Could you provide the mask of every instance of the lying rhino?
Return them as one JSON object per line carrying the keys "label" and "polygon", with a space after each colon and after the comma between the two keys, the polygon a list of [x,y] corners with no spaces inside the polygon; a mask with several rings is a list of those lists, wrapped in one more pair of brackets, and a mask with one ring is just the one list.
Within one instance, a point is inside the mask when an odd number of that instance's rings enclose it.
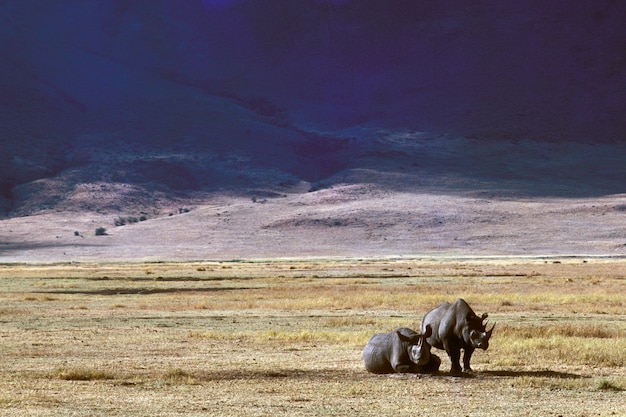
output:
{"label": "lying rhino", "polygon": [[363,351],[363,359],[366,370],[370,372],[379,374],[394,373],[433,373],[437,371],[441,362],[439,357],[430,353],[431,346],[425,339],[432,334],[431,326],[426,326],[422,335],[408,328],[400,328],[391,332],[374,335],[368,342]]}
{"label": "lying rhino", "polygon": [[[429,332],[428,343],[439,349],[445,349],[451,361],[451,373],[471,372],[470,361],[472,355],[476,347],[485,350],[489,347],[489,340],[492,334],[495,323],[490,330],[486,330],[487,322],[483,323],[487,317],[487,313],[483,313],[481,317],[477,316],[464,299],[457,299],[453,304],[446,302],[426,313],[421,323],[422,331],[432,326],[432,332]],[[464,349],[463,364],[462,371],[460,364],[460,349]]]}

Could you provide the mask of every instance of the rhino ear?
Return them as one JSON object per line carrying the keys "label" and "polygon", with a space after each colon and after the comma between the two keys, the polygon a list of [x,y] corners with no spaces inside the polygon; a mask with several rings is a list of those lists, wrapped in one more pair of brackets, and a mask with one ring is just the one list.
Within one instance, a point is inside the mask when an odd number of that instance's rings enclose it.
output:
{"label": "rhino ear", "polygon": [[432,334],[432,328],[430,324],[427,324],[424,331],[423,336],[426,338],[430,337]]}
{"label": "rhino ear", "polygon": [[402,334],[400,331],[396,331],[397,334],[401,341],[406,342],[412,341],[411,340],[411,338]]}

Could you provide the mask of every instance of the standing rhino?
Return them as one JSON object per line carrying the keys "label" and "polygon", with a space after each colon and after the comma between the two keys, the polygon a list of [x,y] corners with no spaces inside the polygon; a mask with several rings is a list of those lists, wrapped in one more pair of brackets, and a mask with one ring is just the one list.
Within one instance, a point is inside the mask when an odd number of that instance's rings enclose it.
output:
{"label": "standing rhino", "polygon": [[379,374],[394,373],[433,373],[437,371],[441,362],[440,358],[430,353],[431,346],[425,339],[432,334],[431,326],[426,326],[422,335],[408,328],[400,328],[388,333],[377,334],[370,338],[363,351],[363,359],[366,370],[370,372]]}
{"label": "standing rhino", "polygon": [[[487,317],[487,313],[483,313],[481,317],[477,316],[464,299],[457,299],[453,304],[446,302],[426,313],[421,323],[422,330],[432,327],[428,341],[431,345],[439,349],[445,349],[451,361],[451,373],[471,372],[470,360],[475,348],[486,350],[489,346],[489,341],[496,323],[489,330],[485,330],[488,322],[483,323]],[[463,364],[462,371],[460,364],[460,349],[464,349]]]}

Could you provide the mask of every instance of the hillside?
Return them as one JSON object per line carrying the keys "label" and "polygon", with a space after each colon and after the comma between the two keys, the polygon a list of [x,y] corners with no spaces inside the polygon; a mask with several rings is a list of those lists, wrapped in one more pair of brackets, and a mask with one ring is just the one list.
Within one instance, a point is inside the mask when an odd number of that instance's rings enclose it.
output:
{"label": "hillside", "polygon": [[[625,114],[626,74],[624,18],[626,7],[616,2],[538,3],[465,2],[445,1],[427,7],[416,2],[344,1],[143,1],[130,3],[95,0],[65,0],[54,2],[6,1],[0,9],[0,261],[60,261],[106,259],[181,259],[292,256],[356,256],[440,254],[576,254],[623,255],[626,248],[626,167]],[[106,227],[108,235],[94,236],[96,227]]]}
{"label": "hillside", "polygon": [[[534,142],[502,143],[484,150],[476,140],[453,138],[433,138],[426,134],[392,134],[362,146],[350,140],[345,146],[350,158],[335,160],[335,174],[306,181],[293,172],[306,172],[307,159],[290,172],[232,155],[232,159],[215,159],[222,168],[217,174],[204,176],[207,154],[184,158],[179,155],[136,158],[130,166],[121,161],[109,166],[127,166],[129,176],[145,175],[145,183],[130,185],[123,182],[88,182],[74,171],[75,185],[64,193],[56,181],[68,184],[69,178],[52,179],[28,194],[27,202],[40,204],[31,215],[2,220],[3,240],[0,246],[0,261],[45,261],[237,259],[280,257],[443,256],[626,256],[626,194],[618,193],[624,177],[624,148],[608,145],[550,145]],[[561,154],[557,167],[546,154]],[[183,188],[179,182],[181,169],[188,176]],[[95,229],[105,227],[106,235],[96,236]],[[41,209],[46,203],[55,207]],[[186,188],[196,182],[197,188]]]}

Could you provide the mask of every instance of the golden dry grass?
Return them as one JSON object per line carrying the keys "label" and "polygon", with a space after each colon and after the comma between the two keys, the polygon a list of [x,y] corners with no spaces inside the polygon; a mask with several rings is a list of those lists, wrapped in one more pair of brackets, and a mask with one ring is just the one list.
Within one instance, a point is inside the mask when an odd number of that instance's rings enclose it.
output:
{"label": "golden dry grass", "polygon": [[[626,261],[594,259],[532,260],[364,260],[347,260],[106,264],[0,265],[0,341],[3,358],[0,379],[0,414],[4,416],[54,416],[321,415],[625,415],[626,373]],[[469,379],[443,374],[432,376],[382,376],[365,373],[359,353],[370,335],[400,326],[418,327],[423,313],[443,301],[464,297],[479,314],[486,311],[497,324],[490,350],[475,352],[472,363],[477,373]],[[435,351],[443,358],[442,371],[450,368],[445,352]]]}

